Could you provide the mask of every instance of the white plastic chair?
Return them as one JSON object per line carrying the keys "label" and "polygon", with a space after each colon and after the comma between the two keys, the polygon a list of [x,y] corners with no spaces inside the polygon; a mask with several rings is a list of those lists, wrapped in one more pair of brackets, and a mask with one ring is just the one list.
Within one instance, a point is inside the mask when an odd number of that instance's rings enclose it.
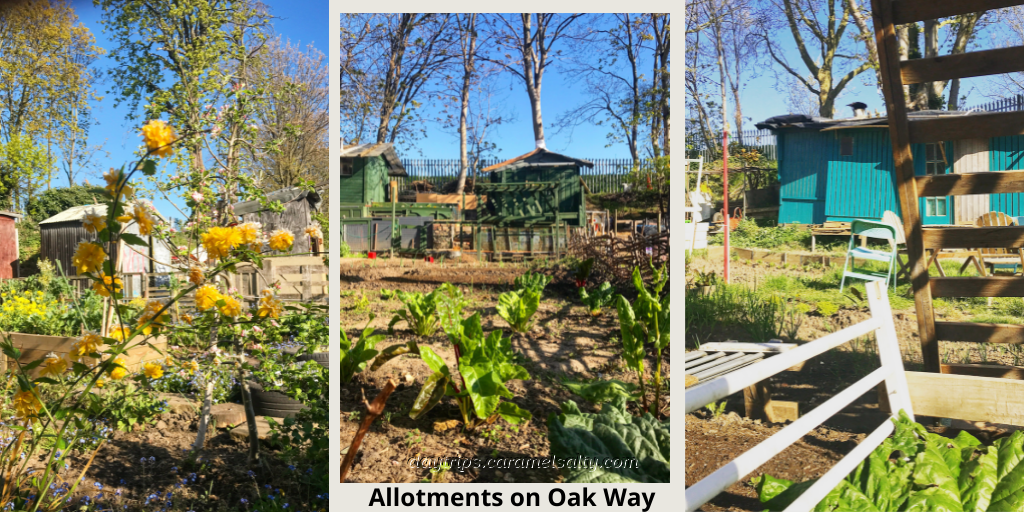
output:
{"label": "white plastic chair", "polygon": [[[845,287],[845,281],[847,277],[869,281],[884,281],[887,288],[891,278],[894,290],[897,281],[893,277],[897,260],[896,229],[893,225],[883,222],[856,219],[851,222],[851,236],[848,251],[844,265],[840,291]],[[855,247],[854,239],[860,236],[888,240],[892,250],[888,251],[875,250],[861,247]],[[855,266],[855,259],[887,262],[887,272],[864,270],[858,270]]]}

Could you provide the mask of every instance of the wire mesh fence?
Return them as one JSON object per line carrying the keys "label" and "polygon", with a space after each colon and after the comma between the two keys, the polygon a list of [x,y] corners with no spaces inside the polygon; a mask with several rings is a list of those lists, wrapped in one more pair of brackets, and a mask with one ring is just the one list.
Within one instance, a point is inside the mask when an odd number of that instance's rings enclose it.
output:
{"label": "wire mesh fence", "polygon": [[[776,144],[776,136],[769,130],[751,129],[730,134],[729,143],[730,154],[736,154],[740,149],[755,150],[762,154],[769,161],[776,161],[777,157]],[[702,155],[705,161],[713,161],[721,158],[722,132],[717,132],[712,135],[712,140],[706,140],[698,133],[690,132],[687,139],[688,153],[687,158],[697,158]]]}
{"label": "wire mesh fence", "polygon": [[[415,190],[414,182],[428,183],[433,191],[437,191],[458,177],[461,163],[459,159],[410,159],[402,161],[408,176],[397,178],[400,192]],[[595,164],[593,168],[582,167],[581,176],[592,194],[604,193],[621,192],[634,166],[632,159],[585,159]],[[498,160],[484,160],[479,163],[478,169],[471,169],[467,177],[476,179],[489,180],[488,176],[478,170],[501,162]],[[653,160],[645,159],[640,161],[639,167],[642,171],[650,169],[653,165]]]}

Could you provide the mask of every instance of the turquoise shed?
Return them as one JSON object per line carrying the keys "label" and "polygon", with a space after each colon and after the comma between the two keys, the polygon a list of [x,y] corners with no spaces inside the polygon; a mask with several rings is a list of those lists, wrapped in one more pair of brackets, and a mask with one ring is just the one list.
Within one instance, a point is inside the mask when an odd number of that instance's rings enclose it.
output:
{"label": "turquoise shed", "polygon": [[[853,219],[880,219],[886,210],[900,214],[890,137],[886,117],[860,117],[833,120],[801,115],[776,116],[756,125],[760,129],[770,129],[776,134],[780,195],[779,223],[821,224],[826,221],[849,221]],[[912,144],[916,175],[996,171],[1024,169],[1024,135],[989,139],[972,139],[930,144]],[[922,198],[920,206],[923,222],[930,225],[948,225],[973,222],[981,215],[990,211],[1000,211],[1012,216],[1024,216],[1024,193]],[[910,113],[911,120],[929,116],[964,116],[970,112],[923,111]]]}

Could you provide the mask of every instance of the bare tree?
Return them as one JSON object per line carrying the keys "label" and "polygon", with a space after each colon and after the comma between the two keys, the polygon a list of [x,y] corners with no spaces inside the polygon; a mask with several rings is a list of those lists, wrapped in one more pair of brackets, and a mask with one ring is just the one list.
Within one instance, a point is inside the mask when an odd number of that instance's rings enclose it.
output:
{"label": "bare tree", "polygon": [[[604,16],[608,18],[594,23],[591,34],[573,41],[570,46],[573,57],[569,59],[568,74],[584,85],[587,101],[563,114],[558,121],[559,128],[573,128],[581,124],[603,125],[607,121],[612,127],[607,137],[610,143],[626,142],[634,167],[640,164],[639,145],[646,98],[644,94],[654,86],[644,76],[641,67],[644,56],[654,61],[654,69],[658,69],[657,59],[645,46],[645,37],[651,37],[643,15],[617,13]],[[660,104],[654,103],[653,107],[657,108],[656,119],[661,120]]]}
{"label": "bare tree", "polygon": [[456,193],[463,193],[469,168],[468,141],[467,126],[469,114],[470,93],[476,69],[478,33],[477,26],[478,14],[473,13],[455,15],[460,34],[459,44],[461,51],[462,69],[463,71],[459,98],[460,102],[459,131],[460,143],[460,169]]}
{"label": "bare tree", "polygon": [[[851,18],[852,3],[841,0],[780,0],[772,0],[772,5],[762,12],[757,34],[768,53],[776,63],[818,97],[820,116],[830,118],[834,115],[835,101],[852,80],[872,67],[872,63],[854,48],[854,38],[847,32]],[[776,41],[780,28],[788,28],[803,65],[809,73],[809,76],[790,64]],[[783,13],[783,20],[776,19],[775,12]]]}
{"label": "bare tree", "polygon": [[661,113],[655,113],[652,117],[651,138],[653,156],[670,155],[670,69],[670,15],[666,13],[652,13],[647,16],[649,21],[654,40],[654,66],[653,81],[655,86],[652,92],[656,97],[656,104]]}
{"label": "bare tree", "polygon": [[560,53],[552,50],[561,38],[570,36],[569,30],[582,14],[523,13],[518,15],[496,15],[494,27],[496,39],[499,45],[496,52],[501,53],[503,47],[518,54],[505,53],[504,59],[487,59],[500,65],[509,72],[518,77],[524,83],[531,107],[531,118],[535,139],[538,147],[545,147],[544,130],[541,107],[541,90],[544,73]]}
{"label": "bare tree", "polygon": [[323,53],[310,46],[302,48],[278,37],[268,42],[266,50],[252,72],[252,80],[256,86],[266,91],[266,101],[261,104],[257,112],[260,129],[257,136],[263,141],[253,146],[259,149],[250,154],[260,182],[273,189],[295,186],[306,179],[317,183],[328,180],[328,165],[329,89],[326,59]]}

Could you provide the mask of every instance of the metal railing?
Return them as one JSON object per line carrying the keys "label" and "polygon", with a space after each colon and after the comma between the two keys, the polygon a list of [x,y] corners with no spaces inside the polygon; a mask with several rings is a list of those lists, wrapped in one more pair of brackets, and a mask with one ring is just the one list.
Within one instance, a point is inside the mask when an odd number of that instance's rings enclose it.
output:
{"label": "metal railing", "polygon": [[1019,94],[1012,97],[1003,98],[971,107],[964,110],[983,110],[989,112],[1019,111],[1024,110],[1024,95]]}
{"label": "metal railing", "polygon": [[[412,183],[418,181],[430,183],[436,191],[453,180],[458,176],[461,164],[459,159],[408,159],[402,161],[408,176],[397,178],[400,192],[413,189]],[[621,192],[633,167],[633,162],[630,158],[594,159],[582,158],[593,163],[594,168],[581,168],[582,178],[592,193],[602,193]],[[477,170],[471,169],[468,177],[475,177],[482,182],[491,178]],[[485,160],[478,163],[480,169],[502,162],[498,160]],[[649,159],[640,160],[640,168],[645,171],[653,165]]]}
{"label": "metal railing", "polygon": [[744,389],[794,366],[867,334],[874,333],[882,366],[759,444],[685,490],[685,511],[693,512],[745,476],[751,473],[876,386],[884,382],[893,415],[882,424],[808,489],[785,510],[789,512],[809,511],[818,503],[881,444],[895,428],[891,419],[902,409],[914,420],[909,392],[894,322],[885,287],[878,281],[865,284],[871,317],[864,321],[744,368],[686,390],[684,400],[686,414]]}
{"label": "metal railing", "polygon": [[[735,156],[739,149],[757,150],[769,161],[777,161],[776,137],[771,130],[765,130],[752,129],[730,134],[730,155]],[[687,146],[691,148],[687,153],[687,158],[695,159],[702,156],[707,163],[721,158],[721,152],[722,132],[715,132],[713,141],[704,141],[697,131],[690,131],[687,140]]]}

